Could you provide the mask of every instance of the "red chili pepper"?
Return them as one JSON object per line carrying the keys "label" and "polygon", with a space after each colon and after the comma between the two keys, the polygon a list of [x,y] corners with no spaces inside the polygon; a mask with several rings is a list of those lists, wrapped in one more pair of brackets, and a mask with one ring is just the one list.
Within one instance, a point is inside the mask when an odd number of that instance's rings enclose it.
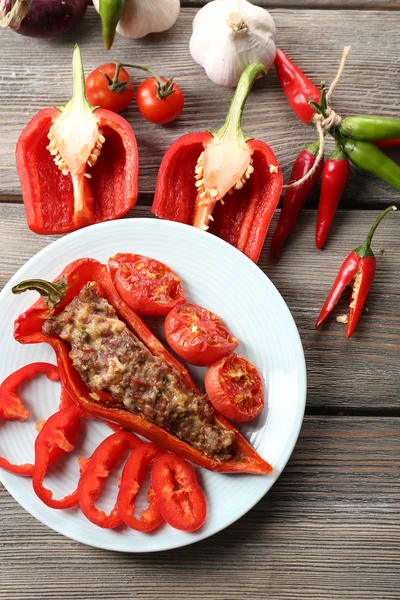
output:
{"label": "red chili pepper", "polygon": [[368,293],[373,281],[376,267],[376,259],[371,248],[371,242],[375,231],[380,222],[389,211],[397,210],[396,206],[390,206],[382,212],[373,225],[366,239],[365,243],[352,252],[345,260],[341,267],[316,323],[317,329],[322,324],[333,310],[337,303],[345,288],[350,285],[352,289],[351,299],[346,332],[346,338],[350,338],[354,331],[364,306]]}
{"label": "red chili pepper", "polygon": [[[271,251],[273,256],[278,259],[280,256],[280,248],[292,230],[304,205],[316,183],[323,169],[324,161],[322,158],[314,174],[300,186],[287,189],[283,199],[283,203],[278,223],[273,236],[271,244]],[[319,141],[309,145],[299,153],[293,165],[290,177],[290,183],[300,180],[304,176],[310,171],[315,162],[319,147]]]}
{"label": "red chili pepper", "polygon": [[69,354],[70,349],[68,344],[57,336],[45,336],[42,331],[42,325],[51,314],[59,312],[77,295],[86,283],[95,282],[100,286],[103,297],[114,307],[118,315],[155,356],[159,356],[172,368],[179,373],[186,386],[199,393],[186,368],[170,354],[144,323],[122,300],[116,292],[106,266],[93,259],[80,259],[67,266],[56,283],[38,281],[23,283],[13,288],[14,292],[21,292],[29,288],[41,291],[47,299],[50,309],[41,298],[27,311],[18,317],[15,323],[14,338],[21,343],[33,343],[48,342],[54,349],[59,367],[62,382],[76,403],[84,412],[105,420],[110,420],[147,438],[169,451],[174,452],[203,467],[214,471],[231,472],[246,472],[262,474],[270,473],[273,467],[263,460],[240,433],[219,413],[215,413],[215,422],[219,427],[235,432],[235,442],[233,446],[233,455],[229,460],[221,461],[208,457],[197,449],[158,426],[133,413],[106,404],[102,405],[91,396],[89,390],[72,364]]}
{"label": "red chili pepper", "polygon": [[36,494],[47,506],[57,509],[63,509],[70,508],[76,505],[78,501],[78,497],[77,490],[62,499],[58,500],[54,499],[51,491],[43,486],[43,482],[49,466],[65,453],[70,452],[74,449],[74,445],[78,436],[80,427],[80,418],[83,413],[77,406],[70,406],[52,415],[46,422],[36,438],[35,447],[35,462],[33,474],[33,488]]}
{"label": "red chili pepper", "polygon": [[197,480],[196,473],[192,465],[180,457],[169,454],[165,454],[156,459],[153,468],[151,478],[152,485],[159,503],[161,513],[168,524],[177,529],[187,531],[195,531],[202,526],[206,518],[207,508],[204,494]]}
{"label": "red chili pepper", "polygon": [[144,532],[148,532],[159,526],[164,520],[160,510],[158,501],[151,483],[147,496],[149,505],[146,509],[141,511],[139,518],[134,516],[135,508],[135,501],[142,483],[149,469],[153,464],[155,459],[163,453],[157,446],[151,443],[143,443],[138,447],[133,449],[124,467],[121,478],[120,489],[117,500],[117,504],[120,515],[124,523],[133,529]]}
{"label": "red chili pepper", "polygon": [[400,146],[400,138],[396,138],[392,139],[385,139],[374,141],[372,143],[379,148],[383,149],[388,148],[396,147]]}
{"label": "red chili pepper", "polygon": [[317,104],[320,98],[320,91],[289,58],[281,49],[276,50],[275,67],[281,85],[291,107],[300,120],[308,124],[312,122],[315,113],[309,102],[310,97]]}
{"label": "red chili pepper", "polygon": [[[36,362],[25,366],[19,369],[7,377],[0,386],[0,418],[9,421],[17,420],[21,421],[25,421],[30,414],[24,406],[18,393],[18,387],[23,383],[39,374],[44,373],[52,381],[60,380],[58,368],[50,363],[40,362]],[[32,476],[33,472],[33,465],[28,463],[21,465],[15,465],[10,463],[4,458],[0,456],[0,467],[10,472],[24,476]]]}
{"label": "red chili pepper", "polygon": [[156,189],[152,210],[159,217],[192,225],[215,234],[236,247],[257,263],[271,218],[278,203],[282,186],[282,175],[276,157],[268,145],[258,140],[248,140],[241,130],[241,119],[244,105],[255,77],[266,73],[264,66],[258,63],[252,63],[243,72],[234,96],[224,125],[217,131],[211,133],[201,132],[184,135],[173,143],[163,158],[157,178]]}
{"label": "red chili pepper", "polygon": [[65,233],[96,222],[119,218],[131,209],[137,199],[138,155],[135,137],[127,121],[112,111],[92,108],[85,98],[85,84],[80,49],[75,45],[73,61],[73,74],[74,86],[73,97],[64,107],[43,109],[32,119],[20,136],[16,150],[16,162],[21,184],[28,225],[34,233]]}
{"label": "red chili pepper", "polygon": [[347,182],[350,171],[350,167],[349,160],[339,144],[326,162],[322,171],[321,190],[318,210],[316,232],[316,247],[321,250],[324,246],[334,219],[337,207]]}
{"label": "red chili pepper", "polygon": [[102,442],[96,449],[88,461],[85,462],[81,476],[78,485],[78,491],[79,505],[83,513],[89,521],[100,527],[109,529],[114,528],[122,524],[122,519],[116,502],[112,510],[108,515],[103,511],[96,507],[96,501],[100,494],[110,471],[122,457],[127,448],[133,449],[137,448],[144,443],[137,436],[125,431],[120,431],[111,435]]}

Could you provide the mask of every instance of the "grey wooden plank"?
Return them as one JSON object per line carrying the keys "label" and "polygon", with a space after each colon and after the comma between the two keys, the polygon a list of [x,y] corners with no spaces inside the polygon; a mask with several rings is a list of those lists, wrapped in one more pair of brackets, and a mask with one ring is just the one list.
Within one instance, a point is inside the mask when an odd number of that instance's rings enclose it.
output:
{"label": "grey wooden plank", "polygon": [[0,487],[1,526],[0,531],[0,598],[5,600],[70,599],[76,600],[137,598],[141,600],[177,600],[182,598],[219,600],[272,598],[276,600],[297,600],[305,598],[312,600],[398,600],[398,580],[400,573],[399,481],[398,462],[400,443],[398,418],[306,417],[300,438],[288,466],[269,494],[249,513],[226,530],[209,539],[185,548],[151,555],[120,554],[89,548],[64,538],[38,522],[26,512]]}
{"label": "grey wooden plank", "polygon": [[[345,340],[345,326],[336,322],[335,316],[348,312],[347,294],[322,331],[314,330],[314,324],[342,261],[348,253],[362,242],[378,211],[339,211],[325,251],[321,252],[315,249],[315,210],[305,210],[278,263],[272,261],[269,254],[269,242],[278,216],[275,216],[258,265],[277,287],[290,308],[299,329],[305,352],[308,372],[308,391],[307,408],[311,411],[370,411],[385,410],[400,414],[399,392],[400,386],[400,320],[398,308],[400,301],[399,279],[400,269],[399,212],[389,215],[376,233],[374,248],[378,256],[377,274],[367,302],[368,313],[363,314],[356,332],[351,340]],[[26,225],[22,206],[15,204],[0,204],[0,257],[0,287],[34,254],[54,240],[58,236],[38,236],[30,232]],[[136,217],[150,216],[150,208],[137,206],[130,215]]]}
{"label": "grey wooden plank", "polygon": [[[195,8],[183,8],[176,25],[168,32],[136,41],[118,37],[112,52],[107,54],[101,45],[99,21],[94,9],[90,9],[79,27],[57,40],[34,40],[1,30],[2,82],[0,89],[0,124],[2,135],[0,143],[0,197],[14,196],[19,200],[20,188],[13,157],[16,141],[25,124],[43,107],[63,103],[69,96],[71,84],[70,62],[73,42],[81,44],[87,74],[96,66],[116,56],[122,60],[149,63],[162,74],[174,74],[185,92],[186,106],[180,120],[168,126],[160,127],[144,122],[133,105],[124,113],[137,135],[140,155],[140,192],[151,194],[154,190],[156,175],[162,157],[171,142],[186,132],[215,128],[222,123],[232,92],[216,86],[206,78],[201,68],[193,62],[187,50]],[[336,72],[344,44],[351,43],[353,48],[342,81],[334,95],[334,108],[344,116],[361,112],[370,114],[397,115],[399,111],[400,83],[397,73],[400,60],[400,13],[393,11],[289,10],[274,9],[273,13],[278,29],[277,42],[315,82],[330,81]],[[244,121],[246,132],[271,144],[288,180],[291,165],[300,148],[315,138],[314,131],[299,122],[289,107],[278,83],[275,71],[271,71],[264,80],[257,82],[249,99]],[[384,204],[397,200],[398,194],[385,184],[354,169],[342,203],[348,207],[356,198],[358,203]],[[310,204],[317,200],[315,193]]]}
{"label": "grey wooden plank", "polygon": [[[283,9],[281,8],[310,9],[331,9],[349,10],[353,9],[362,10],[400,10],[400,2],[397,0],[324,0],[258,0],[251,3],[267,8],[268,9],[275,8]],[[190,6],[201,7],[212,0],[182,0],[181,5],[185,7]]]}

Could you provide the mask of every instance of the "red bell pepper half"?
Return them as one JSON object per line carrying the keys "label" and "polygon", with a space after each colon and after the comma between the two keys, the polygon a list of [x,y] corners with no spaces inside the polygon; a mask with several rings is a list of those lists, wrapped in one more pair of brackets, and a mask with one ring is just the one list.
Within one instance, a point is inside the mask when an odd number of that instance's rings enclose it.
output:
{"label": "red bell pepper half", "polygon": [[43,109],[30,122],[20,136],[16,150],[16,162],[21,184],[28,226],[34,233],[45,234],[65,233],[93,223],[119,218],[130,210],[136,202],[138,190],[138,153],[135,137],[131,128],[125,119],[113,112],[89,106],[85,93],[85,83],[80,50],[76,45],[73,57],[73,97],[64,107]]}
{"label": "red bell pepper half", "polygon": [[[18,393],[18,389],[21,384],[31,379],[37,375],[44,373],[52,381],[60,380],[58,368],[50,363],[40,362],[35,362],[27,365],[19,369],[7,377],[0,386],[0,418],[9,421],[17,420],[24,421],[29,417],[30,413],[24,406]],[[0,456],[0,467],[12,473],[24,476],[32,476],[34,467],[33,465],[28,463],[21,465],[16,465],[12,464],[4,458]]]}
{"label": "red bell pepper half", "polygon": [[350,254],[343,263],[323,307],[316,323],[318,329],[333,310],[346,287],[351,286],[352,292],[346,331],[346,338],[350,338],[353,334],[363,309],[368,293],[373,281],[376,267],[376,259],[371,247],[372,238],[377,227],[386,214],[391,211],[397,210],[396,206],[390,206],[382,212],[373,225],[364,243]]}
{"label": "red bell pepper half", "polygon": [[92,455],[83,465],[82,471],[78,486],[78,491],[79,505],[83,513],[90,522],[100,527],[109,529],[117,527],[123,522],[118,509],[117,502],[108,515],[103,511],[96,507],[96,501],[100,494],[111,469],[120,461],[127,448],[133,449],[137,448],[144,443],[137,436],[125,431],[121,431],[113,434],[104,440],[96,449]]}
{"label": "red bell pepper half", "polygon": [[157,178],[156,189],[152,210],[154,214],[165,219],[186,223],[215,234],[239,249],[256,263],[259,257],[271,218],[278,203],[282,187],[282,174],[275,155],[268,145],[258,140],[250,140],[242,133],[241,122],[243,108],[252,85],[256,77],[265,74],[265,67],[258,63],[252,63],[243,71],[224,124],[218,131],[192,133],[183,136],[173,143],[163,158]]}
{"label": "red bell pepper half", "polygon": [[144,532],[148,532],[156,528],[162,523],[164,519],[160,511],[159,503],[151,483],[147,494],[148,501],[148,507],[140,512],[139,518],[135,516],[135,500],[145,477],[147,473],[152,466],[155,459],[164,452],[154,444],[150,443],[143,443],[138,447],[133,449],[124,467],[121,478],[120,489],[117,500],[117,504],[120,515],[124,523],[132,529]]}
{"label": "red bell pepper half", "polygon": [[80,430],[80,418],[84,413],[75,405],[63,409],[55,413],[47,420],[36,438],[35,447],[35,462],[33,474],[33,487],[36,494],[47,506],[57,509],[64,509],[74,507],[78,502],[78,494],[76,490],[62,499],[54,499],[51,491],[43,486],[43,482],[49,466],[65,453],[72,451]]}
{"label": "red bell pepper half", "polygon": [[197,480],[196,473],[192,465],[182,458],[171,454],[165,454],[156,459],[152,471],[151,480],[160,508],[161,513],[168,524],[177,529],[188,531],[195,531],[203,525],[206,517],[207,509],[205,496]]}
{"label": "red bell pepper half", "polygon": [[[160,356],[167,364],[180,373],[182,380],[191,389],[198,391],[186,368],[170,354],[139,317],[120,298],[114,287],[106,266],[93,259],[86,258],[75,261],[66,267],[58,279],[58,283],[51,284],[38,280],[17,285],[12,289],[16,294],[30,288],[39,291],[45,296],[53,296],[53,309],[49,309],[41,297],[32,307],[18,317],[15,323],[14,338],[21,343],[49,343],[55,351],[60,372],[61,381],[77,405],[85,412],[101,419],[115,422],[128,429],[132,430],[168,450],[178,454],[209,470],[227,472],[247,472],[257,474],[266,474],[272,471],[271,465],[261,458],[241,434],[219,413],[215,412],[215,422],[221,427],[235,432],[234,454],[229,460],[221,461],[208,457],[192,446],[138,415],[106,404],[102,405],[90,396],[90,392],[71,362],[68,344],[57,336],[45,336],[42,331],[43,322],[52,314],[63,310],[88,282],[96,282],[101,289],[103,297],[114,307],[118,315],[155,356]],[[54,293],[60,287],[59,304],[54,308]]]}

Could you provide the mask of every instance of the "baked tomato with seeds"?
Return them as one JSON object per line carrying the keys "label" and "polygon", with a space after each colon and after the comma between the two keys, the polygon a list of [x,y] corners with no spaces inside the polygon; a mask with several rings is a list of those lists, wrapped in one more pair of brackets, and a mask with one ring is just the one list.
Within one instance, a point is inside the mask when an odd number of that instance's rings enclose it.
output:
{"label": "baked tomato with seeds", "polygon": [[264,407],[264,398],[261,378],[255,366],[245,359],[235,354],[231,354],[212,365],[207,371],[205,378],[205,384],[206,392],[212,404],[220,413],[233,422],[245,422],[257,416]]}
{"label": "baked tomato with seeds", "polygon": [[166,318],[164,326],[167,342],[179,357],[191,364],[199,366],[209,366],[221,358],[233,352],[238,345],[238,339],[232,336],[223,320],[206,308],[187,302],[181,302],[173,308]]}
{"label": "baked tomato with seeds", "polygon": [[154,259],[136,254],[126,254],[120,253],[109,259],[108,266],[115,288],[125,303],[139,315],[145,317],[154,317],[166,315],[176,304],[185,300],[185,296],[178,276],[169,267]]}

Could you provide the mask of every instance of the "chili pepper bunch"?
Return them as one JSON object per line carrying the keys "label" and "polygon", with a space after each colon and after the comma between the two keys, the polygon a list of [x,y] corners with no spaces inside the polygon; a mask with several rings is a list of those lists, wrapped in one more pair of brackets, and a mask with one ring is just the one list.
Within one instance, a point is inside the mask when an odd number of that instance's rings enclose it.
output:
{"label": "chili pepper bunch", "polygon": [[[38,424],[39,432],[34,445],[35,460],[33,464],[14,465],[0,456],[0,467],[15,474],[32,478],[33,488],[37,496],[48,506],[55,509],[66,509],[78,506],[89,521],[102,528],[114,528],[124,524],[137,531],[149,532],[165,521],[177,529],[192,531],[202,526],[206,517],[206,500],[197,480],[193,466],[185,459],[166,452],[154,443],[146,442],[116,424],[108,423],[116,431],[104,440],[95,450],[89,459],[79,458],[81,473],[77,488],[62,499],[55,499],[51,490],[44,486],[44,479],[50,466],[66,453],[73,451],[78,437],[82,418],[92,418],[74,403],[63,386],[58,411],[45,421]],[[40,362],[26,365],[7,377],[0,387],[0,418],[6,421],[25,421],[30,413],[24,406],[18,392],[19,386],[39,374],[45,374],[52,382],[60,379],[57,366],[47,363]],[[96,502],[111,471],[120,461],[128,449],[130,453],[123,469],[116,504],[108,515],[96,506]],[[147,496],[148,506],[135,516],[135,501],[146,474],[151,471],[151,481]]]}
{"label": "chili pepper bunch", "polygon": [[[296,158],[284,198],[280,218],[272,239],[271,250],[274,257],[279,258],[281,246],[292,230],[301,210],[320,176],[322,175],[320,196],[316,228],[316,245],[320,250],[324,247],[335,216],[336,210],[350,174],[350,162],[384,181],[396,189],[400,189],[400,166],[383,153],[377,146],[385,147],[398,144],[400,133],[400,119],[374,116],[354,116],[342,119],[329,107],[329,99],[341,75],[350,47],[346,47],[339,72],[327,93],[324,84],[318,89],[281,49],[277,50],[275,65],[281,85],[294,112],[304,123],[316,125],[319,133],[319,140],[303,149]],[[324,163],[323,157],[324,137],[327,132],[335,139],[335,150]]]}

